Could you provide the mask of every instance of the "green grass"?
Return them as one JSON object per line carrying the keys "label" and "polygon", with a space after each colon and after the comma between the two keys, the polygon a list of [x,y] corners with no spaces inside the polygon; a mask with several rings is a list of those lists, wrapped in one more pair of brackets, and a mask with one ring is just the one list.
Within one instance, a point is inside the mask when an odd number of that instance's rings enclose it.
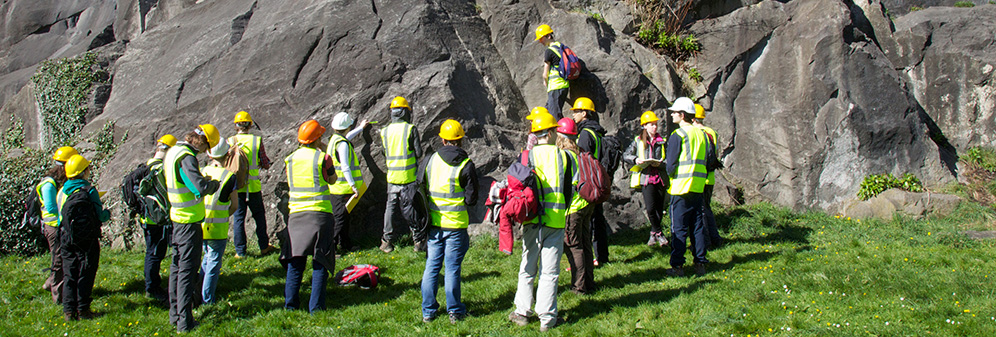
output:
{"label": "green grass", "polygon": [[[559,312],[569,323],[551,331],[550,335],[585,336],[695,335],[699,336],[794,335],[993,335],[996,331],[993,279],[993,241],[971,241],[958,233],[964,229],[984,230],[996,217],[991,209],[973,204],[963,205],[953,216],[943,219],[900,219],[890,222],[849,220],[814,212],[797,213],[765,204],[716,210],[720,229],[729,244],[708,254],[712,262],[705,277],[665,278],[666,251],[644,246],[646,230],[621,232],[612,235],[611,262],[594,270],[601,291],[584,297],[566,291],[570,273],[560,274]],[[537,322],[521,328],[505,320],[513,301],[519,257],[497,253],[497,239],[487,236],[475,238],[464,263],[463,299],[474,316],[453,326],[444,318],[429,324],[420,323],[420,280],[424,259],[405,245],[388,256],[372,248],[345,256],[336,267],[369,262],[382,267],[382,284],[375,290],[336,287],[329,290],[328,310],[314,315],[282,309],[284,271],[273,256],[235,260],[228,249],[218,290],[221,302],[194,310],[201,325],[192,335],[268,336],[353,335],[476,335],[499,336],[539,334]],[[167,311],[142,295],[142,253],[104,250],[95,291],[94,309],[106,315],[92,321],[64,323],[60,307],[50,303],[50,296],[41,289],[48,257],[4,257],[0,271],[2,334],[29,335],[127,335],[150,336],[175,334],[167,320]]]}

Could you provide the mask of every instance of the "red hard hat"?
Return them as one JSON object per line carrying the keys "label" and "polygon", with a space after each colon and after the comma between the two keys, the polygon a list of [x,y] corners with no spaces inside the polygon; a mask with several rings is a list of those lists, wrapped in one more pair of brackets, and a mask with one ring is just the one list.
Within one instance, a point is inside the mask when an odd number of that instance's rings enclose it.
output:
{"label": "red hard hat", "polygon": [[565,117],[558,120],[558,125],[557,132],[569,135],[577,135],[578,133],[576,126],[576,124],[574,120],[570,118]]}

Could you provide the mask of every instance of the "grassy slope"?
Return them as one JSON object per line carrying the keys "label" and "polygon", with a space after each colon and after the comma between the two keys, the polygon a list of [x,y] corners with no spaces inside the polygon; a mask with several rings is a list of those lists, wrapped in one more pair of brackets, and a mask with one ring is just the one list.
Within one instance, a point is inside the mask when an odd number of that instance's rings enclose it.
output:
{"label": "grassy slope", "polygon": [[[941,219],[858,222],[815,213],[796,214],[767,204],[717,210],[721,231],[730,244],[708,254],[713,263],[707,276],[665,279],[666,251],[645,247],[644,231],[613,234],[612,262],[594,270],[601,292],[585,297],[566,292],[569,274],[561,273],[560,313],[569,323],[550,332],[554,335],[864,335],[991,335],[996,333],[992,278],[996,266],[991,259],[993,242],[970,241],[956,233],[964,229],[985,229],[996,215],[982,206],[964,204],[954,216]],[[282,310],[284,273],[274,256],[234,260],[228,250],[218,290],[221,302],[195,310],[195,316],[202,324],[193,335],[518,335],[539,333],[537,322],[521,328],[506,321],[515,290],[518,256],[507,257],[497,252],[496,238],[476,237],[464,263],[463,299],[475,317],[453,326],[444,318],[429,324],[420,323],[420,281],[424,259],[405,246],[389,256],[373,248],[350,254],[339,261],[338,269],[350,264],[371,263],[382,266],[383,282],[375,291],[336,287],[329,292],[329,310],[315,315]],[[64,324],[60,307],[50,303],[48,294],[41,289],[48,258],[3,257],[0,270],[0,335],[128,335],[151,336],[173,334],[166,311],[143,296],[142,253],[104,251],[95,292],[94,308],[107,314],[93,321]],[[301,296],[307,299],[307,284]]]}

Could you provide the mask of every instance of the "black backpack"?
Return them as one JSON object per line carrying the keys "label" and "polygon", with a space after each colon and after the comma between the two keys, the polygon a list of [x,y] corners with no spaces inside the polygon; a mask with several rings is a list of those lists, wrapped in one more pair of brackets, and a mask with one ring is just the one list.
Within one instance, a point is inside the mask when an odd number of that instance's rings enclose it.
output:
{"label": "black backpack", "polygon": [[96,206],[90,199],[89,192],[93,187],[86,189],[78,189],[67,197],[62,207],[60,227],[62,231],[62,244],[74,245],[97,240],[101,235],[101,223],[98,218]]}
{"label": "black backpack", "polygon": [[21,222],[21,228],[24,229],[41,230],[43,225],[43,221],[41,217],[41,204],[37,194],[33,189],[26,197],[24,202],[25,208]]}
{"label": "black backpack", "polygon": [[610,178],[615,175],[613,174],[619,166],[623,151],[620,143],[617,137],[606,135],[601,138],[599,153],[600,156],[599,161],[605,169]]}
{"label": "black backpack", "polygon": [[143,163],[126,175],[122,180],[121,190],[122,196],[122,200],[128,207],[130,217],[132,217],[136,214],[142,214],[143,211],[142,198],[138,190],[140,182],[148,175],[150,171],[148,166]]}
{"label": "black backpack", "polygon": [[142,208],[141,214],[147,219],[157,224],[163,225],[168,224],[169,217],[170,203],[168,202],[163,165],[159,164],[155,164],[149,168],[149,173],[142,178],[137,187],[137,192],[140,197]]}

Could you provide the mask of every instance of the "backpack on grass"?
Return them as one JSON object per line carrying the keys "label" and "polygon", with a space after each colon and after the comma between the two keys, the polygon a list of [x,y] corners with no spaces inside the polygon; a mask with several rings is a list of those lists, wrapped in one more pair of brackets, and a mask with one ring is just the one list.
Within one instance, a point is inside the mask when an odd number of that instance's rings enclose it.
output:
{"label": "backpack on grass", "polygon": [[357,285],[362,288],[367,289],[371,289],[376,287],[379,279],[379,267],[368,264],[361,264],[347,267],[340,271],[335,276],[335,280],[340,286],[351,285]]}

